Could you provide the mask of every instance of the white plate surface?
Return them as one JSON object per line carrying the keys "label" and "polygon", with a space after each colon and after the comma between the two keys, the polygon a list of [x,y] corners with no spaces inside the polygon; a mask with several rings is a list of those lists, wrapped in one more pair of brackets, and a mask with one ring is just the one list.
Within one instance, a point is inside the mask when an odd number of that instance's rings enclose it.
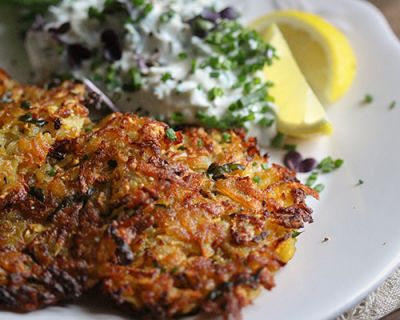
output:
{"label": "white plate surface", "polygon": [[[334,136],[301,144],[300,149],[304,154],[321,158],[328,155],[345,159],[345,166],[339,171],[326,177],[324,181],[327,185],[320,202],[311,204],[315,209],[315,223],[309,226],[300,239],[296,256],[277,276],[277,287],[271,292],[265,292],[249,307],[243,311],[244,319],[253,320],[320,320],[333,318],[360,300],[381,283],[400,262],[400,218],[398,182],[400,178],[399,162],[400,156],[400,93],[400,45],[381,14],[365,1],[357,0],[232,0],[240,6],[247,21],[276,8],[294,8],[315,12],[329,19],[346,33],[354,46],[358,60],[358,74],[355,84],[347,96],[336,105],[329,108],[328,113],[336,129]],[[108,319],[126,319],[100,298],[93,297],[78,304],[54,307],[24,315],[0,311],[0,319],[8,320],[27,319],[33,320]],[[3,10],[0,15],[0,66],[8,70],[13,77],[22,78],[24,73],[23,52],[14,29],[6,26],[14,20],[9,11]],[[360,102],[366,94],[372,94],[375,101],[370,105],[361,107]],[[389,110],[389,106],[393,100],[398,101],[398,109]],[[365,185],[355,187],[358,179],[365,180]],[[326,236],[330,237],[331,241],[320,243]],[[10,63],[18,57],[18,64]]]}

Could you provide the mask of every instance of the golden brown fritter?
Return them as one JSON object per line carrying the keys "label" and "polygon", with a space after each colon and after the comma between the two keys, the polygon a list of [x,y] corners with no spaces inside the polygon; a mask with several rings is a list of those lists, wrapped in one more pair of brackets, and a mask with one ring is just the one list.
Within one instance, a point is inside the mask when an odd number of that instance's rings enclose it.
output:
{"label": "golden brown fritter", "polygon": [[[307,195],[318,196],[314,191],[298,182],[294,173],[278,165],[267,166],[267,158],[260,156],[255,139],[246,139],[241,132],[207,131],[201,128],[191,128],[177,133],[163,123],[133,115],[112,114],[93,127],[87,119],[82,122],[86,130],[56,142],[36,165],[34,172],[45,173],[51,166],[56,172],[45,177],[16,170],[21,192],[9,191],[7,197],[11,199],[1,214],[1,220],[9,225],[8,229],[0,227],[0,305],[16,309],[29,310],[78,296],[86,289],[96,284],[118,304],[126,306],[137,315],[149,318],[162,319],[202,311],[213,314],[238,315],[241,308],[250,303],[260,287],[271,289],[274,285],[273,274],[291,258],[294,243],[292,232],[311,220],[311,211],[304,202]],[[77,99],[73,105],[82,105],[84,94]],[[64,82],[63,87],[73,85]]]}
{"label": "golden brown fritter", "polygon": [[[90,123],[87,110],[81,103],[85,97],[85,88],[81,85],[67,83],[50,90],[20,85],[9,79],[5,73],[0,70],[0,250],[0,305],[21,310],[30,310],[56,302],[67,297],[76,297],[82,290],[79,281],[79,272],[72,275],[65,271],[70,263],[68,254],[65,250],[66,244],[78,222],[77,217],[80,204],[64,209],[64,218],[60,217],[54,221],[49,218],[60,206],[68,191],[62,187],[62,183],[54,178],[62,168],[57,164],[63,156],[63,145],[78,137]],[[73,270],[78,270],[80,266],[73,266]]]}

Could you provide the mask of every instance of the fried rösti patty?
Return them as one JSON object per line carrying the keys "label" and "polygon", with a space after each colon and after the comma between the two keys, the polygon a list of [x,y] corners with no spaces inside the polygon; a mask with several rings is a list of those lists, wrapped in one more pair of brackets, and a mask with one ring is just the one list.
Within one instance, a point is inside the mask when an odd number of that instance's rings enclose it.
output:
{"label": "fried r\u00f6sti patty", "polygon": [[[55,143],[37,164],[37,171],[44,172],[51,166],[56,173],[45,176],[28,174],[17,169],[16,175],[21,183],[21,191],[8,193],[10,200],[3,210],[1,218],[14,231],[0,230],[0,305],[15,309],[30,310],[78,296],[89,287],[98,284],[104,293],[118,304],[126,306],[137,316],[161,319],[203,311],[211,314],[238,315],[241,308],[250,303],[260,287],[271,289],[274,285],[273,276],[288,260],[287,250],[293,250],[292,232],[311,220],[311,211],[305,204],[306,195],[318,197],[315,191],[301,184],[292,172],[280,166],[267,164],[267,158],[260,155],[254,139],[245,139],[243,132],[210,130],[191,128],[176,132],[163,123],[133,115],[112,114],[95,125],[83,120],[85,131],[73,137],[67,137]],[[84,104],[84,93],[75,103]],[[62,155],[54,159],[54,152]],[[63,87],[75,85],[64,83]]]}

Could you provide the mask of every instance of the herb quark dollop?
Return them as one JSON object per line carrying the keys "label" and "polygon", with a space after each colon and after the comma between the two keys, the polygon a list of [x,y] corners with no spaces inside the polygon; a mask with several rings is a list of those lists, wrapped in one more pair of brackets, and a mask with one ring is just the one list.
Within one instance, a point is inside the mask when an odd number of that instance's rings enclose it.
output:
{"label": "herb quark dollop", "polygon": [[273,99],[268,94],[268,88],[272,84],[265,80],[262,70],[265,64],[271,64],[276,57],[274,49],[263,41],[257,33],[242,26],[235,8],[223,6],[220,1],[203,0],[64,0],[50,8],[47,15],[32,27],[27,36],[27,48],[33,68],[42,76],[50,77],[56,74],[71,74],[78,78],[88,78],[111,97],[121,111],[135,112],[140,111],[177,124],[190,124],[197,123],[208,127],[227,128],[252,126],[256,123],[261,127],[270,127],[274,121]]}

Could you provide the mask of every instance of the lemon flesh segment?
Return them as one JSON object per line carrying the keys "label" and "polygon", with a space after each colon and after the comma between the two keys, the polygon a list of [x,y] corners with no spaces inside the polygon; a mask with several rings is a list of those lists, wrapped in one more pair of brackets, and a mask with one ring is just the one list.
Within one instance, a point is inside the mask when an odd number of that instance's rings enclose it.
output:
{"label": "lemon flesh segment", "polygon": [[264,39],[276,48],[276,52],[279,58],[270,66],[264,68],[265,78],[275,84],[270,89],[271,95],[275,98],[275,102],[278,107],[277,126],[279,131],[287,135],[302,138],[312,137],[318,135],[331,134],[333,130],[326,117],[325,110],[303,76],[292,54],[288,45],[279,29],[276,25],[271,25],[262,35]]}
{"label": "lemon flesh segment", "polygon": [[350,43],[344,34],[334,26],[320,17],[316,15],[304,12],[292,10],[279,11],[266,16],[259,19],[252,24],[252,27],[261,32],[267,28],[272,24],[276,24],[283,34],[301,70],[316,94],[323,103],[328,104],[334,103],[342,97],[349,89],[354,80],[356,72],[356,58]]}

